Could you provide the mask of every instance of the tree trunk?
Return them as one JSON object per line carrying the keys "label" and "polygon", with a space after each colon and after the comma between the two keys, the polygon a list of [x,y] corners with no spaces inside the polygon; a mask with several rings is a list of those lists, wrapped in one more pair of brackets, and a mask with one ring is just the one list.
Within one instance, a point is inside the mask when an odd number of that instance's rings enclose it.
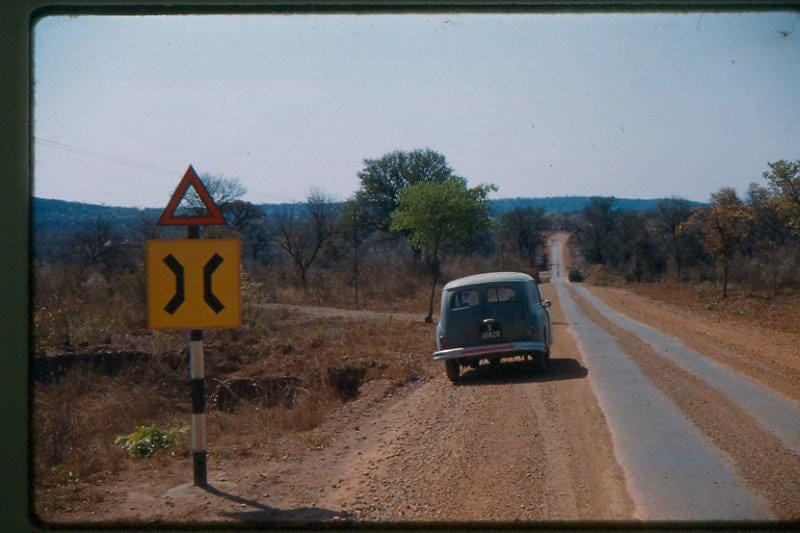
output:
{"label": "tree trunk", "polygon": [[435,290],[438,280],[439,272],[439,268],[438,261],[435,259],[432,268],[432,273],[433,281],[430,294],[429,307],[428,315],[426,316],[425,321],[427,323],[432,323],[433,303],[435,295]]}
{"label": "tree trunk", "polygon": [[722,297],[724,300],[727,296],[728,276],[728,264],[726,260],[723,265],[723,288]]}
{"label": "tree trunk", "polygon": [[354,255],[354,280],[355,302],[355,307],[358,308],[359,306],[359,268],[358,253],[356,248]]}
{"label": "tree trunk", "polygon": [[298,269],[300,273],[301,285],[303,292],[306,292],[307,288],[307,280],[306,269],[302,265],[298,265]]}
{"label": "tree trunk", "polygon": [[354,215],[353,224],[353,259],[354,259],[353,263],[354,275],[353,279],[355,296],[355,307],[359,308],[359,242],[355,216]]}

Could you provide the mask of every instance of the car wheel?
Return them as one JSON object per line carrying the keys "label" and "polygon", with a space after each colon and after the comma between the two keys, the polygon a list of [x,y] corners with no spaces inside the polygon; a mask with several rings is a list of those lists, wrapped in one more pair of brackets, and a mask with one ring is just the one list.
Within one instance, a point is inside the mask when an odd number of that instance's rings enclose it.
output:
{"label": "car wheel", "polygon": [[445,360],[445,368],[446,374],[449,380],[454,383],[459,381],[460,373],[460,366],[456,361],[452,360]]}
{"label": "car wheel", "polygon": [[545,351],[544,353],[546,361],[549,361],[551,352],[550,345],[550,341],[549,337],[547,333],[543,335],[545,347]]}
{"label": "car wheel", "polygon": [[546,353],[538,353],[534,355],[534,366],[535,372],[540,374],[546,372],[547,368],[547,363],[549,358]]}

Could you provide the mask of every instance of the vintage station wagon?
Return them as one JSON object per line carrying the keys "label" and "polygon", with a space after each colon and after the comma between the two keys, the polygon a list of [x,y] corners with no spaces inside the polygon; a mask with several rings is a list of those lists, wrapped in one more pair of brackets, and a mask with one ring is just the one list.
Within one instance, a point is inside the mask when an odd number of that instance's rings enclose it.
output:
{"label": "vintage station wagon", "polygon": [[506,272],[495,272],[464,277],[449,282],[443,287],[439,322],[436,329],[437,350],[434,354],[434,359],[444,361],[447,377],[454,382],[459,380],[461,366],[477,367],[482,359],[486,359],[493,365],[499,364],[501,358],[517,356],[532,357],[538,371],[545,371],[552,341],[550,316],[546,308],[552,304],[549,300],[542,301],[537,284],[532,277],[524,273]]}

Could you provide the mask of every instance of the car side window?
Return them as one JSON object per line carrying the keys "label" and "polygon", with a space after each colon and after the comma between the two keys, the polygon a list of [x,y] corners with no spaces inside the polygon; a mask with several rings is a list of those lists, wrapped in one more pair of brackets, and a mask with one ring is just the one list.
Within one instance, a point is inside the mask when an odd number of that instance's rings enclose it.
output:
{"label": "car side window", "polygon": [[541,297],[540,292],[537,285],[535,283],[531,283],[532,290],[533,294],[533,297],[532,302],[541,302]]}
{"label": "car side window", "polygon": [[465,290],[454,293],[451,298],[451,309],[462,309],[479,305],[479,292],[476,290]]}
{"label": "car side window", "polygon": [[487,301],[491,303],[514,301],[517,299],[516,291],[509,287],[491,287],[487,289]]}

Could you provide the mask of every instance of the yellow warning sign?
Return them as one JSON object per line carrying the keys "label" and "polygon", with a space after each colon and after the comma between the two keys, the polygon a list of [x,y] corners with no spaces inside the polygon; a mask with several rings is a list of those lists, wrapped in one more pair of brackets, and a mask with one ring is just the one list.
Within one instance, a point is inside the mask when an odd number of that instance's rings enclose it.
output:
{"label": "yellow warning sign", "polygon": [[147,312],[149,329],[178,329],[241,328],[240,263],[240,241],[236,239],[160,239],[146,241]]}

